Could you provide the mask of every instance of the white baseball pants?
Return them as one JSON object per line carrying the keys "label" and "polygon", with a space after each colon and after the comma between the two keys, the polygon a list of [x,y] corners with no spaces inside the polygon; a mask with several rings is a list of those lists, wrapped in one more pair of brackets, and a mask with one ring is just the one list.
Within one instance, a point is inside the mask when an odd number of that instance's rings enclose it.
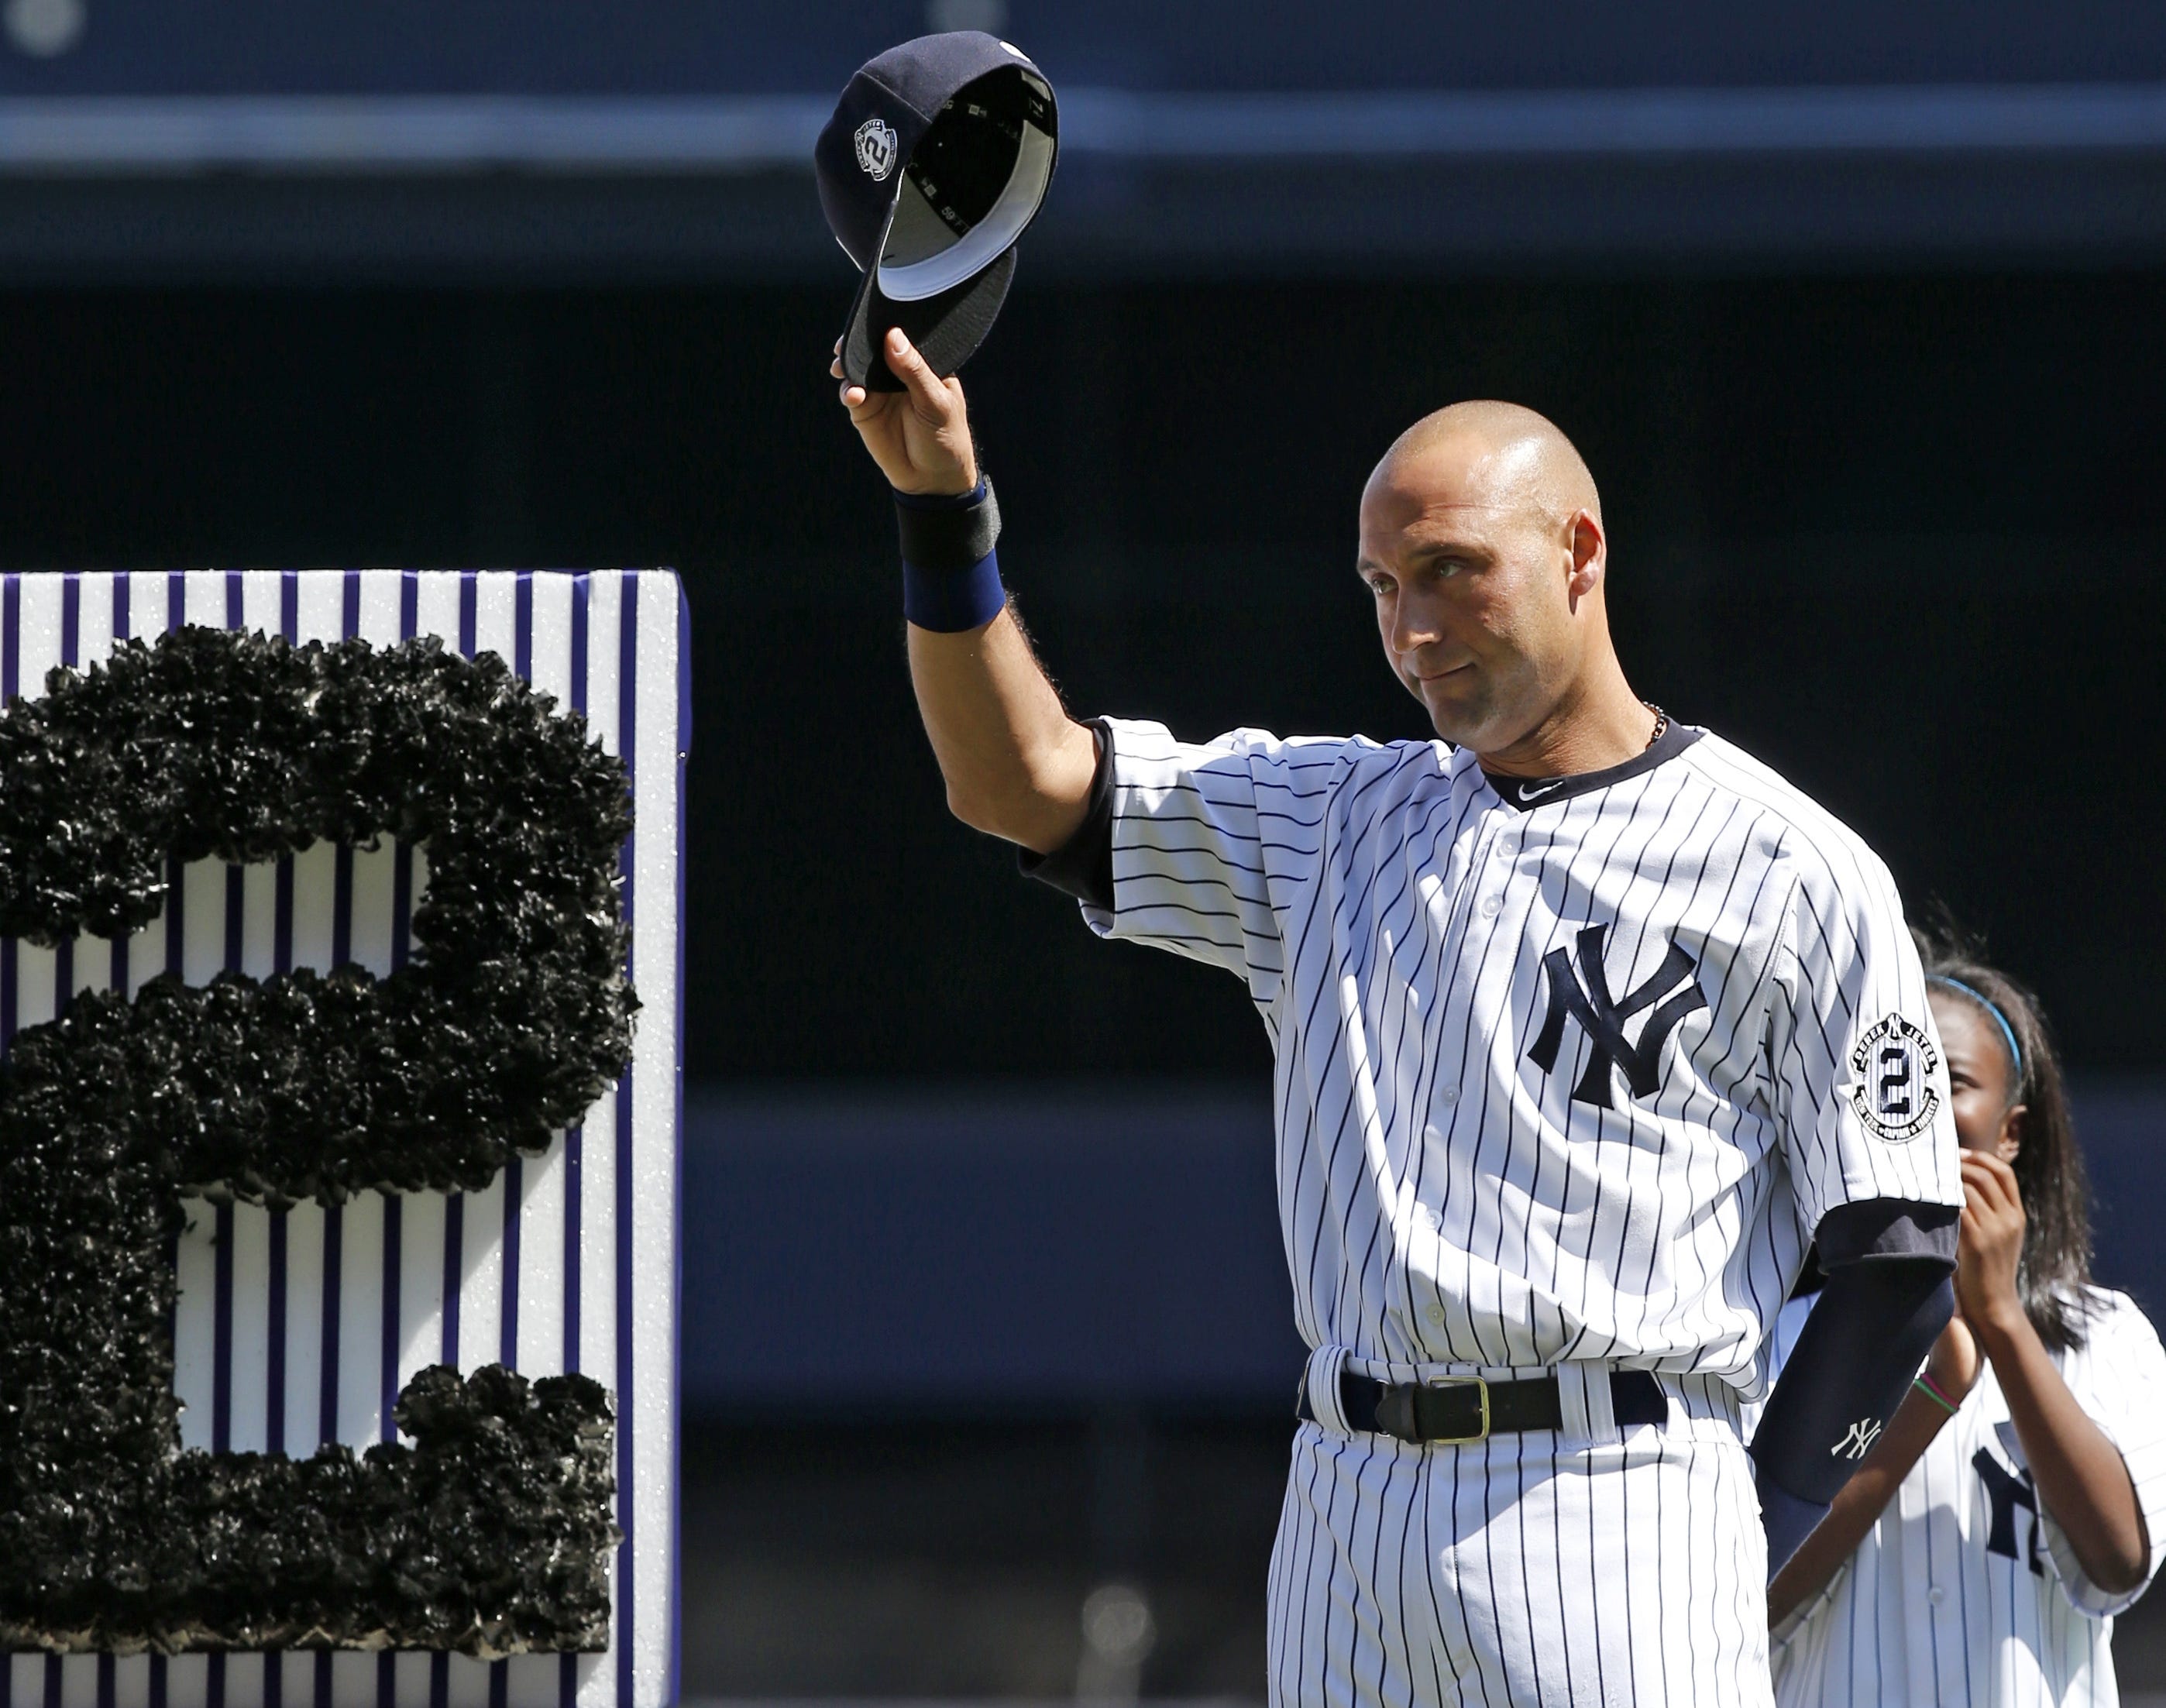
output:
{"label": "white baseball pants", "polygon": [[1699,1378],[1667,1378],[1671,1421],[1619,1431],[1608,1415],[1605,1367],[1560,1370],[1566,1428],[1498,1436],[1471,1446],[1411,1446],[1387,1436],[1344,1431],[1334,1401],[1299,1427],[1269,1579],[1270,1698],[1274,1708],[1482,1705],[1482,1708],[1772,1708],[1765,1610],[1765,1546],[1751,1470],[1726,1389]]}

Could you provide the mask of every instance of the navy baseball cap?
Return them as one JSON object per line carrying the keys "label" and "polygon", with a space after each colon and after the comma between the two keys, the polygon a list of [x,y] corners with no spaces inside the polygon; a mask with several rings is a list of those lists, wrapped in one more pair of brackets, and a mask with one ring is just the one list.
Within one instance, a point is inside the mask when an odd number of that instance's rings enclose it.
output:
{"label": "navy baseball cap", "polygon": [[952,375],[984,339],[1006,293],[1015,266],[1015,243],[1038,211],[1053,171],[1058,140],[1054,101],[1050,82],[1021,50],[982,31],[954,31],[913,39],[871,60],[853,76],[816,145],[815,166],[823,211],[840,245],[863,273],[843,340],[842,365],[848,380],[880,391],[901,388],[880,354],[887,329],[900,326],[938,374]]}

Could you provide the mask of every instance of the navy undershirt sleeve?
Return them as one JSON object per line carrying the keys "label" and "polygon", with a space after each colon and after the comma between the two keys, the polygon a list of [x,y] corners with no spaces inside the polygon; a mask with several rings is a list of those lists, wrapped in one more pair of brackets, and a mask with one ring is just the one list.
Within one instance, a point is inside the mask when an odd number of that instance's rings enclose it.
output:
{"label": "navy undershirt sleeve", "polygon": [[1039,855],[1028,849],[1018,849],[1018,865],[1024,874],[1045,883],[1087,904],[1110,913],[1115,908],[1112,869],[1112,744],[1111,733],[1102,720],[1085,720],[1097,737],[1098,756],[1086,817],[1067,842],[1049,854]]}
{"label": "navy undershirt sleeve", "polygon": [[1893,1414],[1953,1312],[1952,1282],[1958,1213],[1954,1207],[1883,1199],[1839,1207],[1824,1218],[1816,1234],[1819,1260],[1828,1278],[1769,1400],[1751,1446],[1767,1539],[1771,1579],[1813,1529]]}

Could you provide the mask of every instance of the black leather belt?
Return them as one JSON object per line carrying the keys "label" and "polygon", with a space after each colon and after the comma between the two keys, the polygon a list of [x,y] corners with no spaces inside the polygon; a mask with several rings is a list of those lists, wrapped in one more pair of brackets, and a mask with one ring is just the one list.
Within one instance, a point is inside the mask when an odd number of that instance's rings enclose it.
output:
{"label": "black leather belt", "polygon": [[[1339,1380],[1341,1415],[1355,1431],[1381,1432],[1413,1444],[1467,1444],[1498,1434],[1561,1428],[1563,1410],[1554,1375],[1509,1382],[1489,1382],[1478,1378],[1444,1379],[1435,1384],[1390,1384],[1343,1370]],[[1656,1376],[1644,1370],[1619,1370],[1609,1373],[1614,1415],[1619,1426],[1663,1423],[1667,1418],[1667,1400]],[[1304,1421],[1317,1421],[1303,1379],[1297,1412]]]}

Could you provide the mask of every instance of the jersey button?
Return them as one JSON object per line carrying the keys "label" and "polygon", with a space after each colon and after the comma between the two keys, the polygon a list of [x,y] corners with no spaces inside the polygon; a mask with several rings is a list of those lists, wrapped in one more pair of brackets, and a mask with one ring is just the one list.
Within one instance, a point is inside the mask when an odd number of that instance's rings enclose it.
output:
{"label": "jersey button", "polygon": [[1934,1586],[1928,1590],[1928,1600],[1931,1605],[1937,1607],[1942,1604],[1945,1599],[1945,1590],[1937,1586]]}
{"label": "jersey button", "polygon": [[1429,1321],[1433,1325],[1440,1326],[1445,1323],[1446,1312],[1440,1304],[1432,1304],[1427,1309],[1425,1314]]}
{"label": "jersey button", "polygon": [[1439,1100],[1446,1106],[1455,1104],[1460,1094],[1458,1086],[1448,1083],[1440,1088],[1438,1094]]}
{"label": "jersey button", "polygon": [[1500,912],[1502,905],[1501,898],[1493,894],[1486,898],[1481,904],[1481,910],[1485,916],[1494,917]]}

